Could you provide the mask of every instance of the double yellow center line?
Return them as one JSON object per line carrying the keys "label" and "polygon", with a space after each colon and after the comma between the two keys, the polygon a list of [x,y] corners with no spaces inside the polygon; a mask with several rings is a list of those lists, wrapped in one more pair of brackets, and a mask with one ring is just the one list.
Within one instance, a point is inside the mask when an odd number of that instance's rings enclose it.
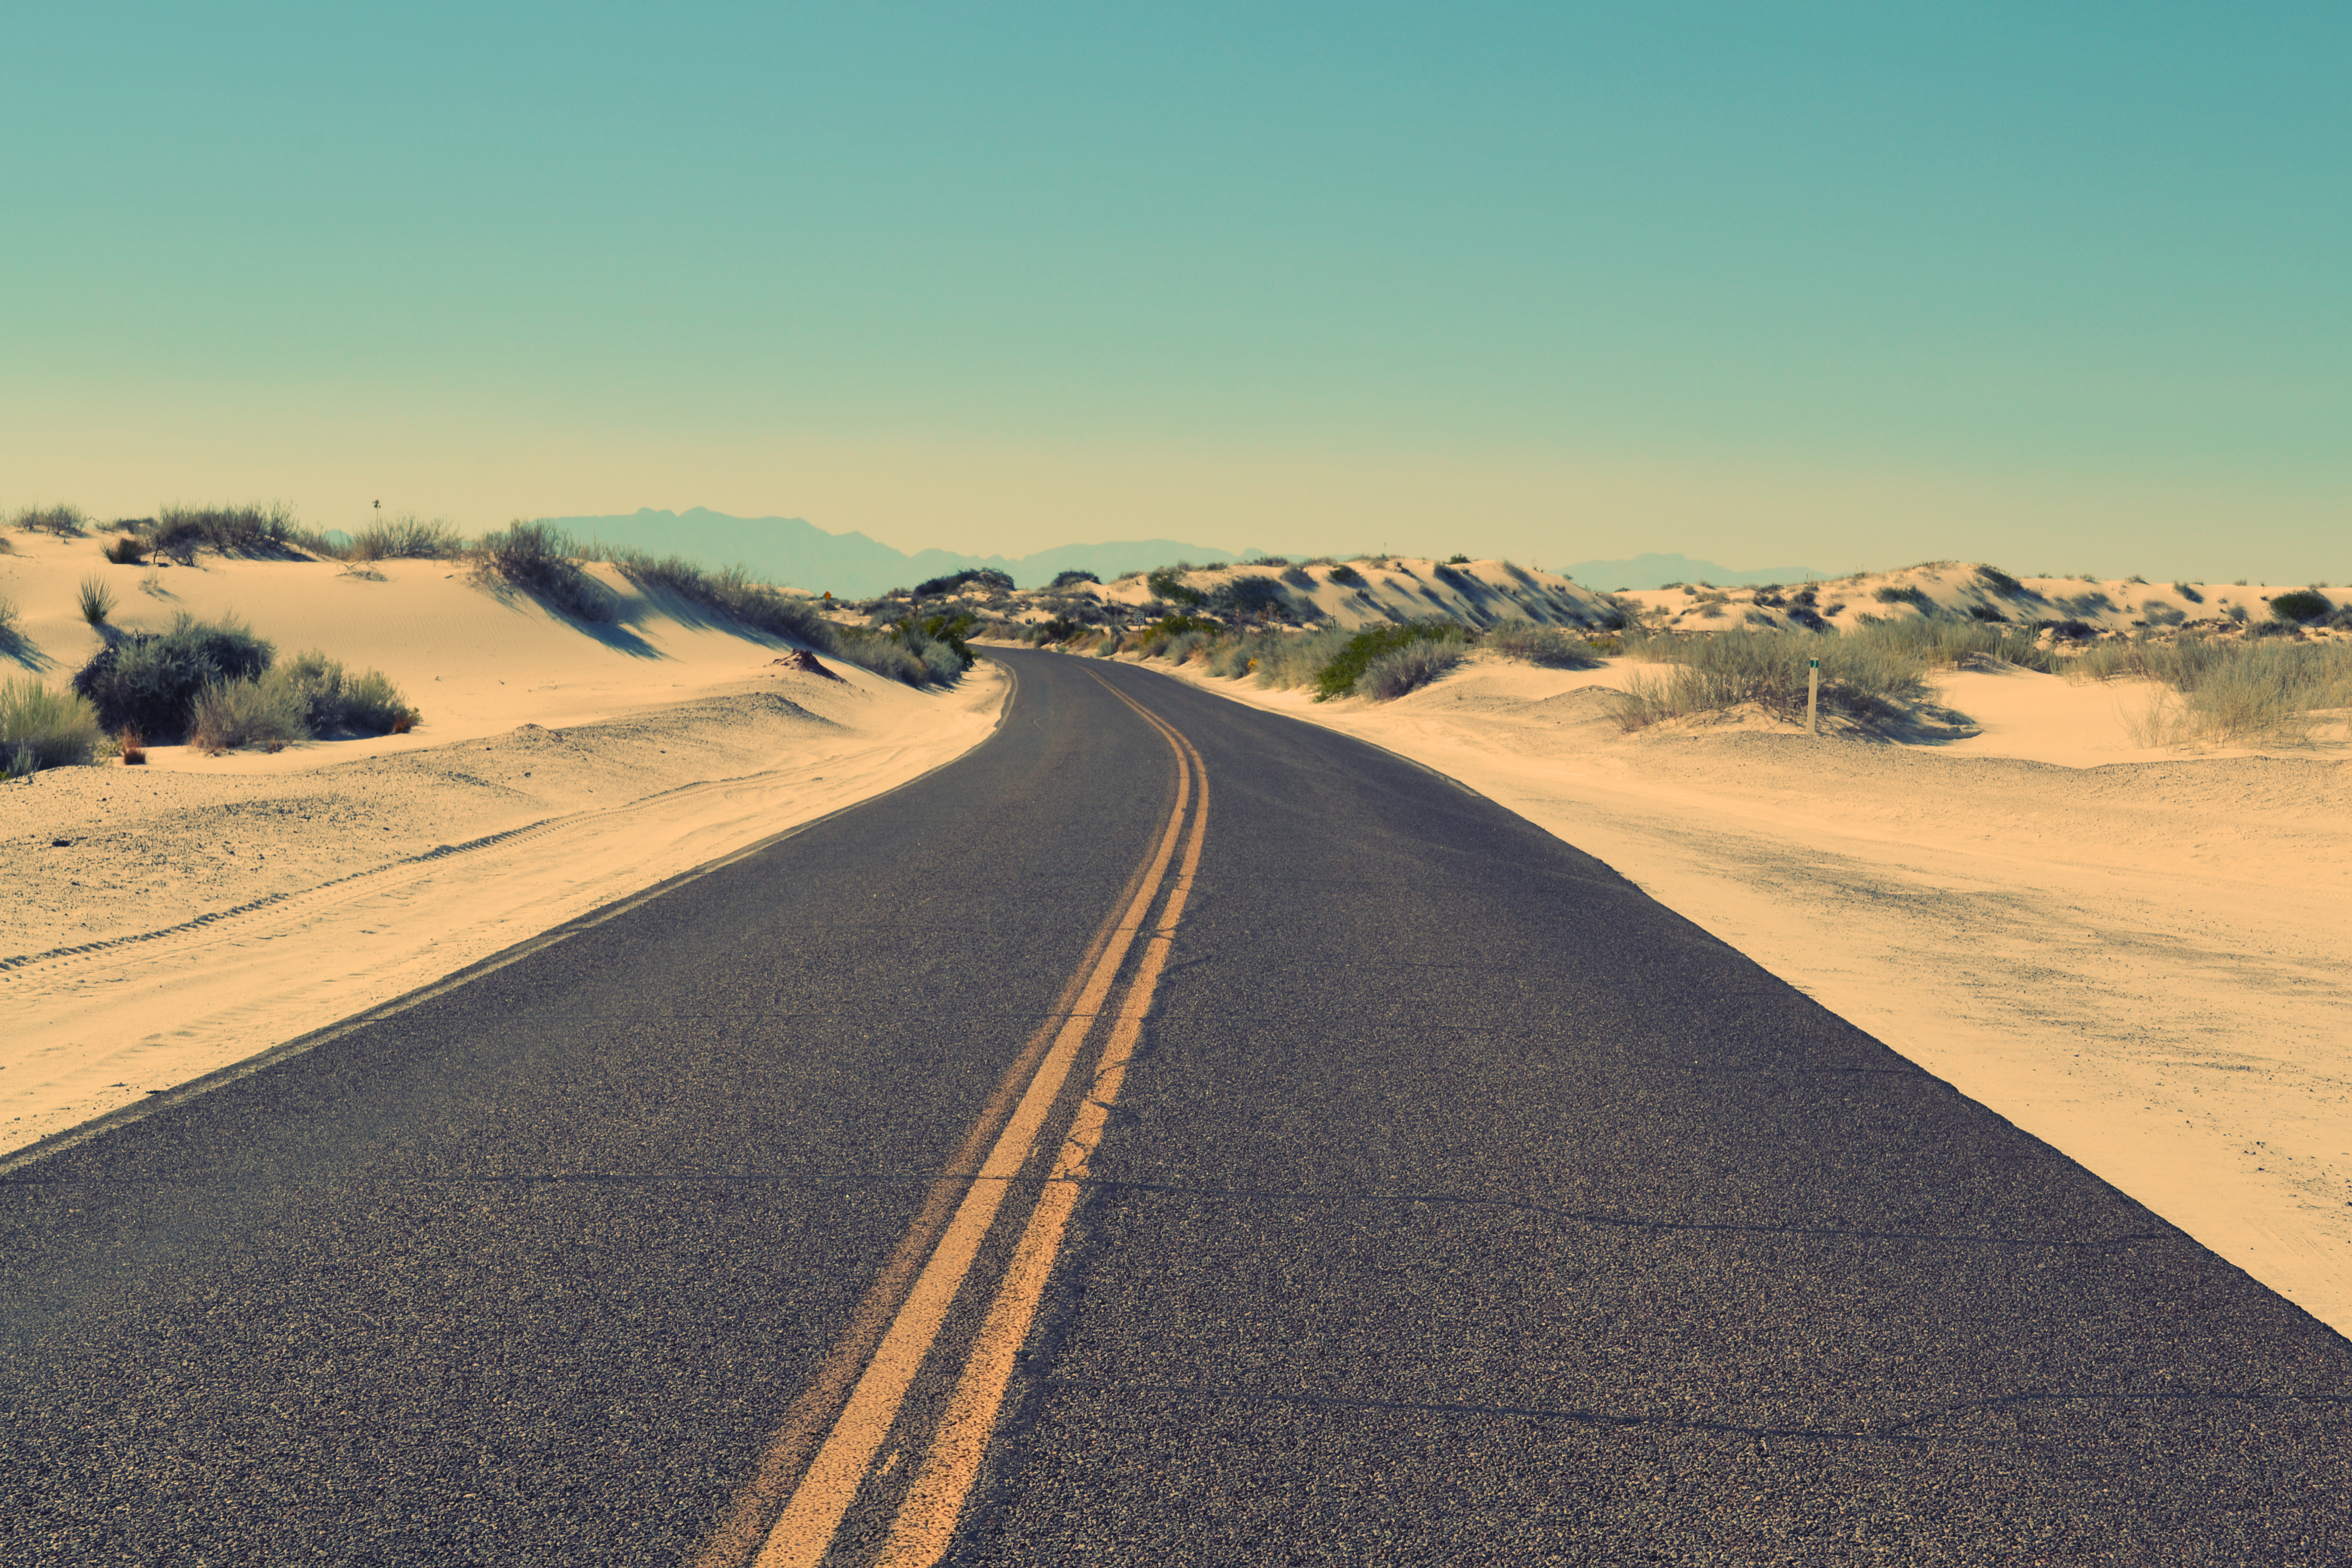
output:
{"label": "double yellow center line", "polygon": [[[1160,978],[1201,858],[1209,797],[1205,765],[1188,738],[1105,681],[1107,688],[1161,735],[1176,756],[1177,796],[1164,828],[1048,1015],[974,1126],[835,1348],[771,1442],[759,1473],[739,1495],[697,1565],[704,1568],[815,1568],[830,1549],[1008,1197],[1097,1026],[1107,1022],[1089,1093],[1082,1095],[946,1406],[922,1453],[876,1568],[929,1568],[943,1556],[975,1479],[1012,1377]],[[1111,994],[1139,942],[1141,952],[1116,1001]],[[969,1163],[983,1145],[988,1153],[975,1172]]]}

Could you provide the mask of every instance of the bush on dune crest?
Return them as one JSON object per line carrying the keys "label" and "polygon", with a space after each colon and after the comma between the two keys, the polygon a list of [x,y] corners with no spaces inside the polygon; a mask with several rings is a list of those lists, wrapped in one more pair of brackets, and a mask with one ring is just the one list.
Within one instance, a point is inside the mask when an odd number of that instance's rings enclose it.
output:
{"label": "bush on dune crest", "polygon": [[517,520],[505,530],[485,535],[475,547],[477,570],[497,578],[575,620],[593,624],[612,622],[616,613],[612,595],[581,567],[571,537],[550,524]]}
{"label": "bush on dune crest", "polygon": [[606,558],[640,588],[666,592],[754,630],[793,639],[830,651],[832,626],[806,600],[789,595],[757,581],[740,565],[710,570],[678,555],[657,558],[642,552],[624,549],[605,551]]}
{"label": "bush on dune crest", "polygon": [[279,502],[268,505],[186,507],[176,505],[163,508],[144,533],[149,548],[181,561],[191,560],[198,548],[210,548],[222,554],[245,556],[280,554],[301,539],[291,510]]}
{"label": "bush on dune crest", "polygon": [[454,560],[465,554],[465,542],[456,530],[441,520],[424,521],[408,513],[368,524],[341,551],[331,552],[346,561],[363,563],[388,560]]}

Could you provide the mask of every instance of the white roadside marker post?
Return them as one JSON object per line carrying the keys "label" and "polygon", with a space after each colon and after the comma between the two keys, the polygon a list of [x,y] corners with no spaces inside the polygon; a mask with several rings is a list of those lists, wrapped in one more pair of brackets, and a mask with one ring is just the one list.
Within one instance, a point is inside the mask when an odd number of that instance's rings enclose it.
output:
{"label": "white roadside marker post", "polygon": [[1807,731],[1809,735],[1818,736],[1818,698],[1820,679],[1818,658],[1811,658],[1809,662],[1808,687],[1808,708]]}

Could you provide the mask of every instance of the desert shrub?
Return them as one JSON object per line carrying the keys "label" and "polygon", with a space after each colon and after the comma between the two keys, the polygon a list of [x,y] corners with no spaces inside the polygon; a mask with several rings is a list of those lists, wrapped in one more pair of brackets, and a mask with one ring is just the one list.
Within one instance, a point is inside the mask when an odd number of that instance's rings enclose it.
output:
{"label": "desert shrub", "polygon": [[207,687],[224,681],[252,680],[268,668],[274,649],[232,617],[217,623],[200,623],[183,613],[167,632],[123,637],[101,649],[73,679],[74,692],[94,703],[100,725],[109,731],[128,727],[152,740],[186,734],[194,706]]}
{"label": "desert shrub", "polygon": [[835,627],[832,651],[841,659],[911,686],[925,684],[929,668],[921,658],[911,653],[886,630],[867,627]]}
{"label": "desert shrub", "polygon": [[1146,658],[1159,657],[1170,642],[1179,637],[1204,634],[1212,634],[1223,630],[1219,622],[1208,617],[1178,614],[1165,616],[1139,629],[1128,646],[1128,650],[1135,651]]}
{"label": "desert shrub", "polygon": [[1335,626],[1300,633],[1269,632],[1255,636],[1250,649],[1251,670],[1260,686],[1271,689],[1292,689],[1313,684],[1326,666],[1344,650],[1358,633]]}
{"label": "desert shrub", "polygon": [[276,664],[259,679],[261,684],[290,692],[310,734],[358,733],[381,734],[411,727],[420,716],[404,700],[393,681],[377,670],[366,670],[355,677],[347,675],[342,665],[317,650],[307,650]]}
{"label": "desert shrub", "polygon": [[2178,626],[2187,620],[2186,613],[2178,607],[2159,599],[2151,598],[2143,602],[2140,607],[2141,616],[2149,626],[2160,627]]}
{"label": "desert shrub", "polygon": [[979,624],[970,616],[943,615],[919,619],[910,616],[882,626],[864,627],[834,627],[832,650],[839,658],[913,686],[952,684],[975,659],[965,639]]}
{"label": "desert shrub", "polygon": [[103,549],[104,558],[112,564],[142,564],[144,559],[146,549],[137,535],[125,532]]}
{"label": "desert shrub", "polygon": [[615,550],[604,552],[624,575],[640,587],[665,591],[757,631],[798,640],[822,651],[834,650],[835,627],[809,602],[754,580],[741,565],[709,570],[681,556],[657,558],[637,551]]}
{"label": "desert shrub", "polygon": [[574,543],[563,531],[549,524],[516,520],[504,531],[485,535],[477,548],[478,567],[575,620],[594,623],[610,622],[617,614],[611,595],[582,568],[575,557]]}
{"label": "desert shrub", "polygon": [[[980,628],[978,619],[968,614],[941,614],[902,624],[901,639],[936,671],[944,669],[943,680],[952,681],[977,660],[966,639]],[[944,649],[950,664],[943,665],[929,650],[935,647]]]}
{"label": "desert shrub", "polygon": [[2059,668],[2057,658],[2041,646],[2031,632],[1973,620],[1908,618],[1874,621],[1835,639],[1833,654],[1822,655],[1826,672],[1834,659],[1842,669],[1859,668],[1856,661],[1878,658],[1916,661],[1926,667],[1951,666],[1970,656],[1991,658],[2048,673]]}
{"label": "desert shrub", "polygon": [[341,552],[343,559],[359,562],[406,559],[439,560],[458,558],[465,552],[464,540],[444,520],[423,521],[411,514],[401,514],[371,523],[355,535]]}
{"label": "desert shrub", "polygon": [[2048,630],[2054,638],[2070,641],[2088,641],[2096,636],[2096,628],[2083,621],[2072,618],[2060,620],[2043,620],[2036,623],[2039,629]]}
{"label": "desert shrub", "polygon": [[2190,584],[2184,582],[2175,582],[2171,585],[2175,592],[2190,604],[2202,604],[2204,600],[2202,594]]}
{"label": "desert shrub", "polygon": [[1332,565],[1328,574],[1329,581],[1350,586],[1361,586],[1365,581],[1363,575],[1352,566],[1345,563]]}
{"label": "desert shrub", "polygon": [[80,537],[87,530],[89,519],[77,506],[59,504],[55,506],[22,509],[10,519],[16,528],[26,531],[45,531],[62,537]]}
{"label": "desert shrub", "polygon": [[1979,603],[1969,605],[1967,613],[1975,621],[1990,624],[2005,623],[2006,617],[1994,606]]}
{"label": "desert shrub", "polygon": [[1066,643],[1085,629],[1082,623],[1066,617],[1057,616],[1034,624],[1029,628],[1028,637],[1030,641],[1040,646],[1055,643]]}
{"label": "desert shrub", "polygon": [[93,576],[82,579],[78,591],[78,605],[83,618],[92,626],[102,626],[107,620],[117,604],[110,589],[102,579]]}
{"label": "desert shrub", "polygon": [[0,679],[0,769],[8,777],[19,777],[45,768],[88,763],[103,746],[103,732],[95,705],[80,695],[55,690],[30,675]]}
{"label": "desert shrub", "polygon": [[2333,644],[2315,646],[2292,637],[2247,642],[2191,637],[2167,643],[2140,640],[2107,642],[2086,651],[2068,672],[2082,679],[2141,679],[2167,689],[2137,729],[2146,744],[2234,743],[2303,738],[2313,710],[2352,706],[2352,647]]}
{"label": "desert shrub", "polygon": [[2072,596],[2061,596],[2053,602],[2068,617],[2077,617],[2110,611],[2116,606],[2105,592],[2095,591]]}
{"label": "desert shrub", "polygon": [[1254,574],[1237,576],[1217,586],[1209,596],[1209,604],[1220,614],[1240,619],[1254,618],[1287,613],[1290,606],[1289,595],[1278,582],[1266,575]]}
{"label": "desert shrub", "polygon": [[190,560],[198,548],[210,548],[224,555],[265,555],[283,553],[298,531],[292,510],[279,502],[268,505],[187,507],[163,507],[145,536],[151,548],[177,560]]}
{"label": "desert shrub", "polygon": [[4,595],[0,595],[0,646],[5,646],[16,640],[19,635],[17,627],[18,610],[14,602]]}
{"label": "desert shrub", "polygon": [[1465,565],[1471,563],[1471,558],[1460,553],[1455,553],[1448,557],[1442,564],[1446,566]]}
{"label": "desert shrub", "polygon": [[[1926,695],[1927,655],[1902,637],[1872,639],[1865,630],[1841,637],[1821,637],[1799,634],[1738,631],[1680,639],[1647,638],[1633,649],[1641,657],[1672,662],[1670,670],[1631,673],[1619,719],[1629,731],[1674,717],[1723,710],[1751,701],[1783,721],[1801,721],[1806,709],[1809,658],[1821,659],[1821,701],[1823,710],[1863,721],[1885,720]],[[1966,629],[1983,630],[1958,622],[1945,624]]]}
{"label": "desert shrub", "polygon": [[1280,640],[1284,634],[1276,631],[1262,630],[1215,640],[1208,648],[1204,665],[1207,673],[1217,678],[1236,679],[1253,672],[1261,655],[1270,645]]}
{"label": "desert shrub", "polygon": [[971,584],[1010,592],[1013,587],[1013,580],[1005,573],[990,569],[966,569],[924,581],[912,589],[912,596],[918,599],[945,595]]}
{"label": "desert shrub", "polygon": [[1605,630],[1623,630],[1638,627],[1641,623],[1641,608],[1637,603],[1613,595],[1600,595],[1595,624]]}
{"label": "desert shrub", "polygon": [[1179,634],[1167,639],[1159,646],[1155,655],[1171,663],[1181,664],[1213,642],[1216,633],[1192,631]]}
{"label": "desert shrub", "polygon": [[1197,606],[1207,603],[1207,595],[1184,584],[1181,579],[1177,566],[1152,571],[1146,579],[1148,590],[1157,598],[1171,603]]}
{"label": "desert shrub", "polygon": [[1523,619],[1501,622],[1484,634],[1483,645],[1508,658],[1550,668],[1591,668],[1601,663],[1582,638],[1571,637],[1556,627],[1538,625]]}
{"label": "desert shrub", "polygon": [[2280,595],[2272,599],[2269,606],[2276,618],[2307,625],[2329,615],[2335,607],[2326,596],[2315,590],[2305,589]]}
{"label": "desert shrub", "polygon": [[190,743],[211,754],[249,745],[277,746],[310,739],[303,690],[295,683],[270,679],[266,674],[262,679],[216,680],[202,689],[193,705],[187,731]]}
{"label": "desert shrub", "polygon": [[1402,697],[1459,664],[1465,654],[1461,643],[1444,641],[1422,641],[1391,649],[1371,659],[1355,681],[1355,691],[1379,701]]}
{"label": "desert shrub", "polygon": [[1317,700],[1326,700],[1349,694],[1373,660],[1391,652],[1421,642],[1461,644],[1466,639],[1464,628],[1453,621],[1433,619],[1361,630],[1349,635],[1336,654],[1318,670],[1314,679]]}
{"label": "desert shrub", "polygon": [[1975,568],[1975,575],[1986,587],[1998,595],[2019,600],[2037,599],[2041,596],[2018,579],[1993,566],[1986,564]]}
{"label": "desert shrub", "polygon": [[1874,591],[1874,597],[1877,602],[1891,604],[1900,603],[1912,605],[1924,612],[1932,611],[1934,603],[1926,593],[1914,584],[1901,586],[1883,585]]}
{"label": "desert shrub", "polygon": [[1292,586],[1306,589],[1312,589],[1316,584],[1313,575],[1302,567],[1286,565],[1279,574],[1280,581]]}
{"label": "desert shrub", "polygon": [[1082,584],[1099,584],[1100,579],[1097,574],[1084,570],[1071,569],[1058,573],[1052,580],[1050,586],[1055,589],[1067,589]]}

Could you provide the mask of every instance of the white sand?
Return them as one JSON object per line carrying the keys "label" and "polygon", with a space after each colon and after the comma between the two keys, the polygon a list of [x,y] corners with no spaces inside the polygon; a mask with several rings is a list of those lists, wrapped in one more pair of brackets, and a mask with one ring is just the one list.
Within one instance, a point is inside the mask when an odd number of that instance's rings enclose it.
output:
{"label": "white sand", "polygon": [[619,900],[886,790],[960,755],[993,729],[1007,689],[1002,672],[983,663],[952,692],[919,692],[843,664],[833,680],[776,664],[790,646],[709,622],[688,606],[650,602],[608,576],[625,604],[620,625],[584,631],[437,563],[384,563],[382,582],[352,580],[328,563],[217,562],[158,574],[168,599],[140,593],[142,568],[105,566],[92,540],[55,542],[16,535],[0,563],[0,591],[18,604],[31,662],[58,685],[100,643],[70,607],[75,583],[95,569],[118,585],[118,626],[160,626],[178,606],[208,617],[234,609],[284,651],[316,646],[350,665],[383,668],[425,713],[413,734],[208,758],[184,748],[153,748],[150,766],[57,769],[0,790],[0,1155],[401,996]]}
{"label": "white sand", "polygon": [[1941,1078],[2084,1164],[2340,1331],[2352,1331],[2352,1046],[2343,1030],[2352,990],[2352,748],[2340,740],[2297,752],[2184,755],[2132,749],[2122,719],[2148,692],[2031,674],[1955,674],[1938,681],[1942,700],[1980,721],[1980,736],[1927,748],[1807,737],[1756,714],[1718,729],[1623,735],[1607,716],[1619,670],[1549,671],[1478,657],[1434,685],[1392,703],[1329,702],[1181,671],[1208,689],[1360,736],[1455,777],[1610,864],[1645,890]]}

